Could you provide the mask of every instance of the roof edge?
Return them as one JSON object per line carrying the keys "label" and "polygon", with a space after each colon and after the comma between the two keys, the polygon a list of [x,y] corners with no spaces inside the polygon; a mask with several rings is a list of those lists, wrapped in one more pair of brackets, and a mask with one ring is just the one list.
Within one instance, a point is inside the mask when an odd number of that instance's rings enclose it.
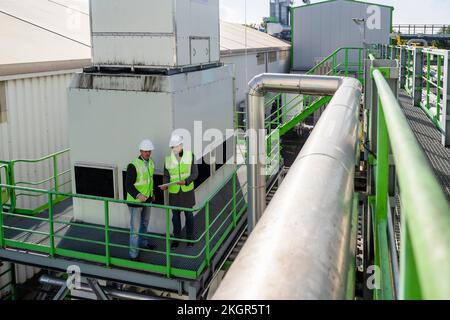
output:
{"label": "roof edge", "polygon": [[76,60],[64,60],[54,61],[34,62],[26,63],[10,64],[0,65],[0,77],[6,76],[10,76],[28,74],[58,71],[77,69],[81,69],[88,66],[92,64],[92,59],[78,59]]}
{"label": "roof edge", "polygon": [[[335,2],[339,0],[327,0],[325,1],[314,3],[304,5],[296,6],[291,6],[292,11],[293,10],[307,7],[314,6],[331,2]],[[352,2],[366,4],[370,5],[374,5],[388,8],[392,10],[394,10],[396,9],[392,6],[385,5],[376,3],[363,1],[357,0],[345,0],[343,1]]]}

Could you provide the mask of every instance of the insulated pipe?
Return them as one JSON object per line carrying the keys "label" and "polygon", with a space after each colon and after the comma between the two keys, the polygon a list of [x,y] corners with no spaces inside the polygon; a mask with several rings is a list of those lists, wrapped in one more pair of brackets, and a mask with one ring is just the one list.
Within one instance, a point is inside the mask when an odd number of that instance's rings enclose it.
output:
{"label": "insulated pipe", "polygon": [[407,46],[410,46],[414,44],[415,43],[423,43],[421,44],[425,47],[428,47],[428,42],[424,39],[412,39],[408,41]]}
{"label": "insulated pipe", "polygon": [[[106,294],[112,297],[130,300],[160,300],[156,298],[136,293],[122,291],[107,287],[102,288]],[[42,284],[46,284],[54,286],[61,287],[66,285],[66,281],[61,279],[56,278],[44,275],[39,278],[39,282]],[[88,285],[81,283],[79,290],[86,292],[93,293],[92,289]]]}
{"label": "insulated pipe", "polygon": [[[358,136],[358,116],[361,94],[361,84],[354,78],[342,78],[264,75],[251,82],[258,90],[251,89],[249,112],[261,113],[262,96],[265,91],[264,81],[267,77],[271,84],[276,83],[275,78],[282,79],[290,77],[289,84],[297,83],[297,92],[303,92],[301,84],[310,80],[323,86],[319,91],[329,93],[336,89],[334,96],[270,204],[258,223],[219,287],[213,298],[218,300],[313,299],[344,299],[350,258],[349,249],[355,161]],[[264,189],[262,180],[258,180],[255,196],[257,201],[266,200],[259,191]],[[250,171],[254,171],[255,167],[250,166]],[[260,210],[261,204],[254,207]],[[271,85],[269,91],[277,86]],[[308,89],[314,86],[308,83]]]}
{"label": "insulated pipe", "polygon": [[266,149],[265,119],[264,98],[267,92],[276,92],[302,94],[317,95],[333,95],[341,87],[343,83],[356,85],[360,83],[352,78],[306,75],[284,74],[261,74],[250,81],[249,86],[247,118],[248,124],[248,161],[247,168],[249,197],[248,220],[249,231],[251,232],[261,217],[265,209],[266,203],[266,177],[265,173]]}

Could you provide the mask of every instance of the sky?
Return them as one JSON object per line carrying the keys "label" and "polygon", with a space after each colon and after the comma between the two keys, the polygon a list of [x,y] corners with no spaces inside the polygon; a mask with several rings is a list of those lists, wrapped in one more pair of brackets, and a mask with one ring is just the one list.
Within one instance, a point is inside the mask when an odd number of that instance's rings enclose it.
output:
{"label": "sky", "polygon": [[[395,7],[394,16],[394,24],[450,24],[450,0],[370,0],[367,2],[378,3]],[[263,17],[269,16],[269,0],[220,0],[221,10],[221,18],[227,21],[245,23],[245,2],[247,2],[247,23],[260,23]],[[296,0],[295,5],[302,5],[302,0]],[[322,0],[312,0],[311,3],[322,2]]]}

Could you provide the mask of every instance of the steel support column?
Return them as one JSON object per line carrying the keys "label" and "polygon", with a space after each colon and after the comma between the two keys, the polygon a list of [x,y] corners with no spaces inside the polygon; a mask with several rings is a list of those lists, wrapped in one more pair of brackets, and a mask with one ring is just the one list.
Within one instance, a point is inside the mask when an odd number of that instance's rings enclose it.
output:
{"label": "steel support column", "polygon": [[407,71],[406,73],[407,63],[407,51],[406,47],[402,46],[400,48],[400,81],[399,86],[401,89],[405,88],[406,83],[406,79]]}
{"label": "steel support column", "polygon": [[441,116],[441,123],[444,129],[444,133],[442,139],[443,146],[450,147],[450,55],[448,50],[444,52],[443,63],[443,75],[442,73],[443,79],[442,103]]}
{"label": "steel support column", "polygon": [[414,105],[419,107],[422,100],[423,78],[423,71],[424,61],[423,56],[422,49],[418,48],[414,48],[413,51],[413,101]]}

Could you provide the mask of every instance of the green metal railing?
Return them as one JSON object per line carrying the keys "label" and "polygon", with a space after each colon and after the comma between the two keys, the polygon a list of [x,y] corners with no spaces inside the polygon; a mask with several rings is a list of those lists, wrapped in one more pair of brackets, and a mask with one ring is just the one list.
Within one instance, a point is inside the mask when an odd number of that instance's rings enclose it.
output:
{"label": "green metal railing", "polygon": [[[246,184],[237,186],[239,166],[198,208],[182,208],[152,204],[143,204],[143,206],[163,210],[165,222],[165,234],[136,234],[152,241],[162,242],[157,246],[164,248],[159,250],[139,249],[143,252],[151,253],[164,260],[164,263],[146,263],[133,261],[112,255],[111,251],[116,248],[130,250],[129,245],[115,243],[111,238],[112,233],[130,236],[129,230],[112,227],[110,223],[110,205],[126,205],[130,202],[106,198],[73,194],[67,194],[49,190],[35,189],[14,185],[0,184],[0,190],[7,189],[47,196],[48,217],[26,216],[5,210],[3,205],[0,201],[0,248],[10,248],[33,251],[47,254],[51,257],[58,256],[77,259],[99,263],[107,267],[122,267],[162,274],[168,277],[180,277],[190,279],[196,279],[210,265],[213,258],[225,240],[243,217],[247,207],[246,198]],[[103,206],[103,220],[104,226],[83,224],[72,221],[56,215],[55,208],[55,199],[64,199],[89,199]],[[194,240],[179,239],[171,236],[170,231],[171,222],[170,217],[171,210],[190,212],[203,215],[205,226],[198,238]],[[211,213],[210,203],[229,183],[233,184],[231,197],[217,215]],[[64,248],[57,245],[63,240],[69,240],[102,248],[104,255]],[[102,241],[89,240],[84,238],[65,235],[65,229],[70,227],[80,228],[89,233],[100,232],[104,235]],[[171,248],[171,241],[183,243],[201,244],[200,251],[193,254],[187,254],[175,253]],[[7,217],[12,217],[27,221],[34,221],[40,225],[40,229],[14,227],[5,223]],[[174,267],[172,263],[173,259],[188,261],[200,260],[200,266],[194,270]],[[19,232],[29,235],[33,235],[40,239],[28,240],[31,237],[19,238],[10,238],[5,235],[9,231]]]}
{"label": "green metal railing", "polygon": [[[23,186],[33,188],[38,188],[48,184],[51,186],[49,190],[54,191],[57,193],[65,186],[71,184],[70,173],[70,169],[60,172],[58,163],[63,156],[68,156],[70,149],[68,149],[37,159],[21,159],[9,161],[1,161],[6,171],[7,183],[12,186]],[[18,165],[23,164],[32,166],[33,165],[43,164],[50,161],[51,163],[51,168],[52,176],[49,177],[40,181],[16,181],[16,171]],[[31,209],[19,208],[17,203],[19,198],[27,197],[36,198],[43,196],[24,192],[15,192],[19,189],[10,189],[8,192],[10,203],[9,210],[20,214],[29,214],[33,215],[48,209],[48,202],[45,200],[35,208]],[[55,195],[53,202],[56,204],[66,199],[65,197]],[[66,182],[61,182],[62,178],[67,176],[69,177]],[[4,201],[5,204],[8,201]]]}
{"label": "green metal railing", "polygon": [[[266,168],[268,180],[278,172],[280,163],[282,162],[280,138],[317,111],[329,103],[332,97],[321,97],[306,95],[289,95],[284,93],[274,94],[269,93],[266,97],[265,106],[266,114],[269,114],[265,119],[265,127],[267,131],[267,164]],[[364,81],[364,52],[363,48],[355,47],[345,47],[336,50],[310,70],[305,74],[312,75],[349,76],[354,76],[363,83]],[[238,110],[235,115],[235,125],[238,130],[245,131],[246,127],[244,120],[246,117],[246,113]],[[239,135],[238,136],[238,142],[244,138]],[[300,107],[301,111],[296,111]]]}
{"label": "green metal railing", "polygon": [[[9,176],[10,178],[9,171],[9,166],[6,164],[1,164],[0,162],[0,184],[3,184],[1,183],[6,182],[6,184],[10,184],[10,183]],[[10,192],[7,191],[9,190],[4,190],[4,191],[0,193],[0,197],[1,197],[3,203],[8,203],[10,198]]]}
{"label": "green metal railing", "polygon": [[444,68],[444,62],[445,56],[443,52],[431,49],[424,49],[421,53],[424,57],[425,63],[424,68],[425,74],[421,77],[425,83],[422,90],[422,95],[424,98],[420,103],[421,107],[433,121],[438,128],[442,131],[444,131],[444,125],[441,121],[441,117],[444,106],[444,101],[442,94],[444,91],[443,83],[444,84],[443,77],[445,73]]}
{"label": "green metal railing", "polygon": [[399,25],[394,25],[393,27],[394,31],[402,34],[415,35],[433,35],[446,34],[450,33],[450,25],[434,24],[401,24]]}
{"label": "green metal railing", "polygon": [[[328,56],[306,73],[308,75],[350,76],[354,76],[362,83],[364,83],[364,52],[363,48],[355,47],[344,47],[336,50]],[[283,104],[281,103],[275,112],[270,115],[266,120],[266,127],[275,124],[281,129],[281,135],[283,135],[297,124],[304,120],[307,117],[303,117],[298,114],[289,119],[285,119],[288,114],[302,102],[304,107],[303,112],[311,114],[330,101],[320,100],[325,97],[315,97],[308,95],[299,95]],[[284,94],[278,94],[271,99],[280,99]],[[320,105],[313,105],[317,101],[321,101]],[[309,109],[307,109],[312,107],[313,112]],[[286,101],[285,97],[282,101]],[[273,101],[269,99],[269,103]],[[286,125],[285,129],[282,125]]]}
{"label": "green metal railing", "polygon": [[391,147],[395,164],[399,186],[402,211],[402,237],[400,255],[400,282],[399,295],[401,299],[450,299],[450,207],[440,185],[436,179],[427,159],[418,143],[394,94],[380,71],[376,69],[372,72],[377,87],[379,100],[377,123],[377,141],[375,177],[376,185],[375,197],[371,199],[374,211],[374,228],[375,264],[382,268],[381,287],[375,291],[375,299],[393,299],[392,275],[389,266],[390,259],[388,249],[387,231],[388,216],[389,152]]}
{"label": "green metal railing", "polygon": [[[307,95],[288,95],[283,92],[278,94],[268,94],[266,98],[265,107],[267,116],[265,120],[267,135],[267,148],[268,178],[277,172],[275,163],[280,163],[282,149],[279,142],[274,144],[272,137],[277,136],[276,142],[284,135],[328,103],[332,97],[315,97]],[[310,70],[305,74],[312,75],[349,76],[354,76],[364,84],[364,52],[363,48],[355,47],[345,47],[336,50]],[[246,128],[243,120],[247,117],[244,111],[236,111],[236,128],[245,132]],[[301,106],[301,111],[295,112]]]}
{"label": "green metal railing", "polygon": [[[4,285],[0,287],[0,294],[5,290],[9,289],[6,295],[0,297],[0,300],[6,301],[7,300],[16,300],[15,276],[15,269],[14,264],[10,264],[8,269],[0,273],[0,280],[6,280],[2,282],[6,283]],[[7,280],[4,279],[7,278]]]}
{"label": "green metal railing", "polygon": [[447,98],[444,94],[445,90],[444,86],[445,80],[450,78],[445,68],[445,63],[449,56],[449,51],[431,48],[420,48],[412,46],[401,46],[379,45],[371,51],[377,58],[384,59],[396,59],[400,61],[402,73],[401,87],[414,99],[414,103],[423,110],[441,132],[445,134],[445,117],[443,113],[447,108]]}

